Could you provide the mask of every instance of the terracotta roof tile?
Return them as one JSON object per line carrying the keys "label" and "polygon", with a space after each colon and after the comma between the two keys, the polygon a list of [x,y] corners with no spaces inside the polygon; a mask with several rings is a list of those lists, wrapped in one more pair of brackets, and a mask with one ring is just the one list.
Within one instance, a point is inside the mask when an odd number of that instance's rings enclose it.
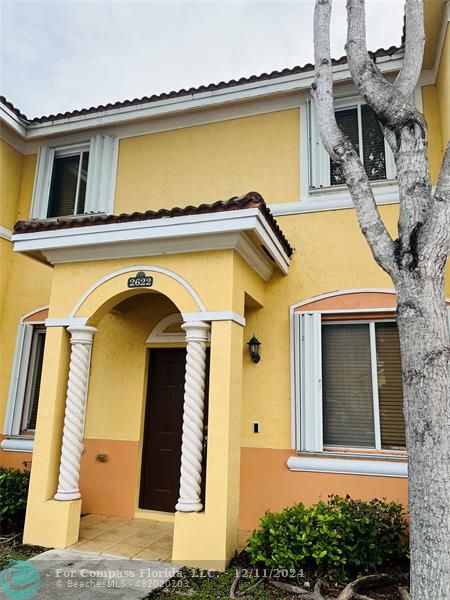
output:
{"label": "terracotta roof tile", "polygon": [[143,212],[124,213],[117,215],[93,214],[65,217],[54,219],[35,219],[26,221],[22,220],[17,222],[14,227],[14,234],[30,233],[89,226],[132,222],[201,214],[256,208],[260,210],[289,257],[293,254],[293,250],[266,204],[262,196],[256,192],[250,192],[240,197],[233,197],[224,201],[218,201],[212,204],[203,204],[196,206],[177,207],[170,209],[150,210]]}
{"label": "terracotta roof tile", "polygon": [[[200,93],[217,91],[223,89],[246,84],[251,83],[271,80],[286,76],[299,74],[314,70],[314,64],[308,63],[302,66],[297,66],[251,76],[238,79],[233,79],[227,82],[223,81],[180,90],[132,99],[96,106],[54,114],[31,118],[27,118],[25,115],[3,96],[0,96],[0,101],[16,114],[19,118],[35,124],[60,120],[109,110],[129,107],[169,99],[195,95]],[[402,47],[392,46],[387,49],[382,48],[370,53],[373,59],[391,56],[400,50]],[[341,65],[347,63],[347,57],[343,56],[338,59],[332,59],[333,65]]]}

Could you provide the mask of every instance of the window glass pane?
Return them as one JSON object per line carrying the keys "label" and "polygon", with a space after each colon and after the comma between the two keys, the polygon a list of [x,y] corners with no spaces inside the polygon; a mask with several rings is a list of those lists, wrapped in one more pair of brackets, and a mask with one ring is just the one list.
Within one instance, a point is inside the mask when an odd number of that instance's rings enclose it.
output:
{"label": "window glass pane", "polygon": [[75,203],[80,155],[55,158],[53,168],[47,217],[55,217],[60,216],[73,215]]}
{"label": "window glass pane", "polygon": [[[341,130],[348,138],[358,153],[359,153],[359,142],[357,109],[353,108],[351,109],[342,110],[336,112],[336,120],[338,125]],[[331,185],[336,185],[345,183],[340,167],[330,159],[330,181]]]}
{"label": "window glass pane", "polygon": [[322,352],[323,400],[323,437],[325,446],[345,446],[350,448],[367,447],[374,447],[374,426],[370,343],[368,324],[344,324],[340,325],[323,324],[322,329]]}
{"label": "window glass pane", "polygon": [[381,129],[376,119],[374,111],[367,105],[361,106],[363,146],[363,161],[368,176],[370,180],[386,179],[386,166],[384,137]]}
{"label": "window glass pane", "polygon": [[403,408],[402,379],[401,374],[400,346],[397,325],[393,323],[375,323],[377,355],[377,365],[379,396],[381,435],[382,447],[387,449],[406,448]]}
{"label": "window glass pane", "polygon": [[35,330],[33,334],[32,351],[27,380],[27,389],[26,393],[27,403],[27,414],[25,420],[25,430],[34,430],[36,426],[36,422],[42,371],[45,340],[45,331],[39,330]]}
{"label": "window glass pane", "polygon": [[85,201],[87,178],[89,158],[89,152],[82,152],[82,162],[80,180],[79,190],[78,197],[77,214],[83,214],[85,211]]}

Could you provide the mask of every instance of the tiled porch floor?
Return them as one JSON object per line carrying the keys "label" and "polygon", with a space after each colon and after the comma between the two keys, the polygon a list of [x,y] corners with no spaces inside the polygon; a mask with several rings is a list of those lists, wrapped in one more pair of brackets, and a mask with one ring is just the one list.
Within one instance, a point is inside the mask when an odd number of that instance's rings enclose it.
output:
{"label": "tiled porch floor", "polygon": [[[146,519],[129,519],[90,514],[81,518],[79,541],[70,548],[82,551],[145,560],[155,560],[170,562],[172,554],[173,534],[173,523]],[[239,551],[244,547],[251,531],[239,531]]]}
{"label": "tiled porch floor", "polygon": [[81,519],[79,541],[70,548],[82,551],[146,560],[157,560],[167,562],[171,561],[173,537],[173,523],[167,522],[143,519],[129,519],[89,514]]}

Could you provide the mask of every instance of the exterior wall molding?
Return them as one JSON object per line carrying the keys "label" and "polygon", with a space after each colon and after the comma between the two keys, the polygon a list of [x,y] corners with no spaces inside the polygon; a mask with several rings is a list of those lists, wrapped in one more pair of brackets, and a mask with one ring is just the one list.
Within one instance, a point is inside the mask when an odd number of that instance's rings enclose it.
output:
{"label": "exterior wall molding", "polygon": [[12,437],[3,439],[0,445],[3,451],[12,452],[33,452],[34,442],[34,438],[16,437],[18,438]]}
{"label": "exterior wall molding", "polygon": [[0,225],[0,238],[9,241],[13,240],[12,239],[12,231]]}
{"label": "exterior wall molding", "polygon": [[230,320],[244,327],[246,323],[245,317],[234,311],[204,311],[206,312],[190,313],[183,313],[183,319],[186,321],[226,321]]}
{"label": "exterior wall molding", "polygon": [[167,254],[171,254],[220,249],[235,249],[265,281],[269,279],[274,267],[258,243],[251,242],[247,234],[251,233],[255,235],[273,259],[274,263],[283,274],[287,274],[290,260],[279,240],[258,208],[253,208],[224,212],[181,216],[168,219],[160,219],[98,225],[48,231],[17,234],[13,235],[14,250],[52,264]]}
{"label": "exterior wall molding", "polygon": [[184,322],[182,327],[186,332],[186,342],[187,350],[186,361],[182,445],[180,480],[180,493],[178,502],[175,510],[182,512],[198,512],[202,510],[203,506],[200,500],[201,492],[203,447],[204,408],[206,369],[206,344],[210,328],[209,324],[201,321]]}
{"label": "exterior wall molding", "polygon": [[407,478],[408,474],[408,465],[407,461],[398,459],[380,460],[375,458],[369,459],[331,458],[325,457],[292,456],[288,459],[287,464],[289,470],[301,472],[317,472],[341,474],[366,475],[377,476]]}
{"label": "exterior wall molding", "polygon": [[54,499],[61,501],[75,500],[81,497],[78,485],[81,456],[83,449],[83,435],[90,367],[91,352],[93,337],[97,330],[93,327],[83,326],[69,327],[71,350],[68,381],[66,397],[66,403],[60,465],[58,487]]}
{"label": "exterior wall molding", "polygon": [[169,326],[177,324],[181,325],[183,322],[183,316],[179,313],[173,313],[160,320],[150,333],[146,341],[146,344],[164,343],[185,343],[185,335],[183,332],[177,333],[166,333],[165,331]]}
{"label": "exterior wall molding", "polygon": [[[206,312],[206,308],[197,292],[194,289],[186,280],[176,273],[167,269],[160,267],[148,265],[137,265],[120,269],[109,274],[100,279],[90,286],[79,299],[76,303],[70,314],[70,318],[77,318],[75,316],[80,307],[93,291],[94,291],[103,284],[117,276],[131,272],[142,271],[150,271],[157,272],[172,278],[182,285],[191,296],[201,311]],[[80,318],[88,318],[86,317],[77,317]]]}
{"label": "exterior wall molding", "polygon": [[50,318],[46,319],[45,323],[46,327],[70,327],[83,326],[87,324],[88,317],[69,317],[67,318]]}

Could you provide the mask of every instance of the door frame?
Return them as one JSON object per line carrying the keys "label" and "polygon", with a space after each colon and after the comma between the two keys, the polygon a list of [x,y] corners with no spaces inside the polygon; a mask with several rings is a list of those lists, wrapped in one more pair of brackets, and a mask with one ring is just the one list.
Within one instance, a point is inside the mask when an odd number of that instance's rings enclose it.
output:
{"label": "door frame", "polygon": [[[172,341],[164,342],[147,342],[145,344],[145,366],[144,383],[142,396],[140,432],[136,482],[137,482],[135,493],[135,518],[146,518],[174,522],[175,512],[167,512],[148,509],[139,508],[144,439],[145,419],[147,401],[149,365],[150,355],[151,350],[156,349],[175,349],[186,348],[186,342],[176,342]],[[204,453],[202,470],[205,474],[202,485],[202,493],[201,495],[203,504],[205,507],[206,483],[207,443],[204,446]],[[204,434],[208,429],[208,416],[209,404],[206,403],[207,410],[205,411],[204,422]],[[209,393],[209,371],[207,372],[206,389]],[[210,353],[210,338],[206,344],[207,352]]]}

